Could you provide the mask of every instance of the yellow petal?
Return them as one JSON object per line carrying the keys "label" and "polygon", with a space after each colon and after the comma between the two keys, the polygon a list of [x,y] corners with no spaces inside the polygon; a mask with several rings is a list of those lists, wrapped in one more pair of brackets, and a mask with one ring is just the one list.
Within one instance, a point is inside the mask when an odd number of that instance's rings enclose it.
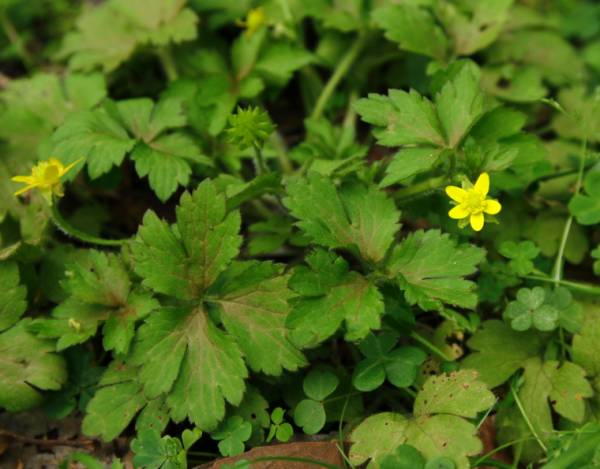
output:
{"label": "yellow petal", "polygon": [[455,186],[447,186],[445,190],[447,195],[453,200],[459,203],[463,201],[467,194],[467,192],[463,189],[459,187]]}
{"label": "yellow petal", "polygon": [[484,217],[483,213],[479,212],[480,213],[474,213],[470,215],[470,224],[473,230],[478,232],[479,230],[480,232],[484,225]]}
{"label": "yellow petal", "polygon": [[470,213],[467,209],[466,206],[461,204],[454,207],[448,212],[449,217],[455,219],[460,219],[468,217]]}
{"label": "yellow petal", "polygon": [[484,202],[484,212],[491,215],[495,215],[501,211],[501,205],[497,200],[493,199],[489,199]]}
{"label": "yellow petal", "polygon": [[32,184],[34,185],[29,185],[22,188],[18,190],[14,193],[14,196],[18,196],[36,187],[38,185]]}
{"label": "yellow petal", "polygon": [[60,174],[61,176],[65,174],[76,165],[84,159],[83,157],[82,157],[71,163],[62,169]]}
{"label": "yellow petal", "polygon": [[31,176],[15,176],[11,178],[12,181],[22,183],[31,184],[34,182],[34,178]]}
{"label": "yellow petal", "polygon": [[490,179],[488,173],[484,172],[485,173],[481,173],[476,182],[474,186],[476,190],[484,196],[488,193],[489,189]]}

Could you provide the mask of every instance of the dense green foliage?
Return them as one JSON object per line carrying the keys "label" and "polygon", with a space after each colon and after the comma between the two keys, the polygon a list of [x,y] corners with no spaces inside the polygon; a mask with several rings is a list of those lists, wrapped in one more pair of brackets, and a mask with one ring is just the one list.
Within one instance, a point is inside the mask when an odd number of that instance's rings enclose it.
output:
{"label": "dense green foliage", "polygon": [[[461,469],[489,465],[496,447],[515,464],[492,461],[498,467],[592,468],[600,464],[600,185],[600,93],[600,5],[588,0],[107,0],[0,0],[0,256],[0,408],[15,414],[39,407],[52,419],[81,416],[83,434],[106,441],[128,436],[136,468],[184,468],[206,460],[209,453],[233,456],[271,441],[287,442],[301,435],[323,434],[349,444],[346,466],[376,469]],[[484,448],[479,432],[482,426],[495,429],[497,446]],[[88,454],[75,453],[70,460],[98,468]]]}

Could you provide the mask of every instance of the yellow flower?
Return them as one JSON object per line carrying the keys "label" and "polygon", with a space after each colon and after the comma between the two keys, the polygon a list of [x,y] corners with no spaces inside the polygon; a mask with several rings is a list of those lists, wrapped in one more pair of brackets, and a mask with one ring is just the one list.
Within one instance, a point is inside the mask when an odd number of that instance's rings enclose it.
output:
{"label": "yellow flower", "polygon": [[11,178],[12,181],[26,184],[27,185],[14,193],[15,197],[37,187],[49,203],[52,203],[52,194],[58,197],[62,197],[64,193],[61,181],[61,177],[63,176],[78,163],[81,159],[74,162],[65,167],[59,160],[52,158],[46,161],[42,161],[32,168],[30,176],[16,176]]}
{"label": "yellow flower", "polygon": [[467,218],[473,230],[480,231],[484,225],[484,214],[495,215],[501,211],[501,205],[496,199],[486,199],[489,189],[490,179],[488,174],[484,172],[478,178],[474,186],[469,183],[463,188],[455,186],[446,186],[446,194],[457,204],[447,213],[451,218],[461,220],[460,225],[464,226],[467,222]]}
{"label": "yellow flower", "polygon": [[259,7],[252,9],[248,12],[245,20],[236,22],[240,26],[246,28],[246,35],[251,36],[265,24],[267,20],[265,11],[263,7]]}

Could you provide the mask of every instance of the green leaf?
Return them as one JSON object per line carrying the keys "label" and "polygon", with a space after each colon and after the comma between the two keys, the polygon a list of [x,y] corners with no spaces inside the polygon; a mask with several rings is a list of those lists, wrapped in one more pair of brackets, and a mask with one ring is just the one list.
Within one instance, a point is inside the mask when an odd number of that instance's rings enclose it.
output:
{"label": "green leaf", "polygon": [[371,282],[358,273],[349,270],[347,262],[343,259],[325,251],[317,250],[306,258],[309,267],[301,266],[297,268],[290,280],[290,288],[299,295],[291,299],[292,310],[286,321],[286,325],[291,329],[290,338],[296,345],[304,347],[317,345],[333,335],[345,320],[346,340],[355,340],[365,337],[369,330],[379,328],[383,309],[383,300],[381,294]]}
{"label": "green leaf", "polygon": [[477,66],[471,62],[463,62],[463,65],[455,76],[445,84],[435,98],[438,116],[448,144],[452,148],[456,147],[463,139],[485,111],[484,96],[480,89],[480,72]]}
{"label": "green leaf", "polygon": [[339,384],[339,379],[334,373],[328,370],[316,368],[310,371],[303,380],[303,389],[306,395],[310,398],[317,401],[322,401],[335,391]]}
{"label": "green leaf", "polygon": [[221,275],[217,284],[211,290],[211,294],[218,297],[213,301],[219,308],[221,319],[226,330],[235,337],[249,365],[253,370],[272,375],[280,375],[283,368],[293,371],[307,364],[304,356],[288,341],[285,321],[290,309],[287,299],[293,296],[293,292],[287,288],[288,276],[282,275],[282,267],[266,262],[247,262],[235,264]]}
{"label": "green leaf", "polygon": [[461,417],[474,418],[479,412],[487,410],[495,403],[496,399],[483,382],[479,380],[479,373],[473,370],[463,370],[432,377],[427,380],[418,395],[414,404],[414,416],[419,416],[435,414],[450,414]]}
{"label": "green leaf", "polygon": [[174,296],[183,299],[197,298],[205,292],[238,253],[241,240],[239,235],[240,217],[238,211],[227,214],[225,197],[217,192],[215,185],[209,180],[204,180],[192,194],[184,193],[176,210],[177,222],[173,227],[161,220],[152,212],[147,212],[132,245],[134,271],[144,279],[143,284],[157,292]]}
{"label": "green leaf", "polygon": [[179,439],[169,436],[161,437],[159,432],[153,429],[148,429],[138,433],[137,437],[131,441],[131,448],[134,453],[133,464],[137,467],[147,469],[187,469],[186,454]]}
{"label": "green leaf", "polygon": [[[242,358],[242,354],[235,341],[228,335],[216,327],[203,309],[165,307],[153,313],[139,329],[130,362],[135,365],[140,366],[139,379],[143,383],[146,396],[153,398],[167,393],[167,402],[171,410],[171,418],[176,421],[180,421],[187,417],[202,430],[213,430],[225,414],[225,400],[236,406],[241,402],[245,387],[244,380],[247,376],[247,371]],[[192,394],[198,397],[194,401],[187,398]],[[161,356],[160,360],[153,359]]]}
{"label": "green leaf", "polygon": [[574,363],[582,367],[586,372],[589,377],[593,379],[600,376],[600,363],[597,359],[600,348],[600,323],[596,318],[594,313],[596,305],[593,303],[587,305],[586,312],[581,329],[578,333],[573,336],[572,351],[572,358]]}
{"label": "green leaf", "polygon": [[0,406],[11,412],[18,412],[30,409],[41,403],[43,398],[39,390],[58,390],[67,380],[66,364],[62,357],[54,353],[55,346],[53,341],[38,339],[26,330],[30,319],[23,319],[11,328],[0,333]]}
{"label": "green leaf", "polygon": [[3,287],[0,291],[0,332],[12,326],[18,321],[25,311],[27,307],[27,303],[26,299],[27,293],[27,289],[20,284],[20,277],[18,265],[10,261],[0,261],[0,283]]}
{"label": "green leaf", "polygon": [[425,469],[425,460],[419,451],[412,446],[403,444],[397,447],[393,454],[387,455],[380,460],[380,469]]}
{"label": "green leaf", "polygon": [[32,322],[30,329],[43,338],[58,338],[57,349],[61,350],[75,344],[83,342],[96,333],[97,328],[103,323],[104,348],[119,354],[127,354],[135,332],[135,323],[156,308],[159,303],[148,294],[132,290],[129,274],[118,256],[89,249],[80,260],[67,266],[66,278],[62,285],[68,297],[53,310],[51,319],[40,318]]}
{"label": "green leaf", "polygon": [[506,324],[498,320],[490,320],[483,323],[481,329],[466,343],[474,352],[468,355],[461,363],[461,368],[474,369],[479,373],[479,379],[492,388],[496,387],[508,380],[515,372],[524,366],[525,361],[529,358],[538,356],[542,352],[543,342],[539,335],[533,332],[518,332],[513,330]]}
{"label": "green leaf", "polygon": [[445,140],[440,122],[434,106],[429,100],[413,90],[409,92],[391,89],[388,96],[376,94],[369,94],[367,98],[359,99],[354,106],[362,120],[377,127],[373,132],[379,144],[386,146],[398,146],[408,144],[423,144],[441,147],[445,146]]}
{"label": "green leaf", "polygon": [[537,102],[544,98],[547,94],[548,90],[543,83],[543,76],[540,70],[532,66],[518,66],[510,64],[504,64],[500,66],[487,66],[482,69],[482,86],[485,91],[499,98],[510,102],[523,103]]}
{"label": "green leaf", "polygon": [[412,233],[394,249],[388,261],[388,270],[392,276],[396,277],[409,304],[417,304],[424,310],[438,309],[443,303],[466,308],[474,308],[477,302],[477,295],[473,292],[476,284],[462,277],[475,273],[477,264],[485,257],[485,251],[480,248],[466,244],[459,245],[447,234],[443,234],[438,230],[432,230],[424,231],[420,230]]}
{"label": "green leaf", "polygon": [[442,61],[446,58],[448,47],[448,40],[443,31],[436,22],[432,14],[426,9],[418,6],[403,3],[398,5],[387,5],[375,9],[372,14],[375,23],[385,31],[385,37],[391,41],[399,43],[401,49],[429,56]]}
{"label": "green leaf", "polygon": [[509,263],[510,267],[517,275],[524,276],[532,272],[534,268],[533,260],[539,255],[540,249],[531,241],[523,241],[517,244],[516,242],[510,241],[504,241],[499,248],[499,252],[505,257],[511,259]]}
{"label": "green leaf", "polygon": [[304,399],[298,403],[294,410],[294,421],[297,426],[301,427],[306,434],[316,434],[322,429],[326,422],[326,413],[322,403],[311,399]]}
{"label": "green leaf", "polygon": [[[85,10],[77,21],[77,29],[65,36],[60,54],[61,58],[69,58],[69,65],[71,69],[87,71],[101,67],[106,73],[114,70],[131,56],[137,47],[147,44],[162,46],[172,43],[178,43],[194,39],[197,34],[196,28],[197,16],[191,9],[184,8],[185,2],[178,0],[152,0],[148,1],[132,0],[110,0],[100,5]],[[110,35],[105,34],[110,31]]]}
{"label": "green leaf", "polygon": [[218,446],[220,451],[223,456],[235,456],[244,452],[244,443],[250,438],[252,431],[252,426],[250,422],[244,421],[242,417],[238,416],[233,416],[224,421],[216,432],[211,433],[211,437],[219,442]]}
{"label": "green leaf", "polygon": [[114,361],[104,374],[99,383],[97,391],[88,404],[82,426],[83,432],[89,436],[99,436],[105,441],[110,441],[119,435],[124,430],[134,417],[146,404],[147,400],[144,396],[140,385],[135,378],[137,371],[133,368],[124,367],[121,363]]}
{"label": "green leaf", "polygon": [[394,334],[384,332],[378,336],[368,335],[360,344],[361,351],[367,358],[359,362],[353,373],[352,381],[355,388],[364,392],[376,389],[385,381],[386,376],[391,383],[398,387],[407,387],[412,385],[416,380],[420,366],[426,360],[426,354],[420,349],[413,347],[401,347],[393,350],[397,339]]}
{"label": "green leaf", "polygon": [[288,197],[284,199],[284,203],[289,209],[294,217],[298,219],[297,225],[318,244],[331,248],[344,248],[350,250],[356,249],[362,258],[370,262],[377,263],[383,259],[399,228],[399,212],[392,201],[382,192],[373,187],[367,188],[361,185],[345,186],[339,189],[328,179],[316,173],[310,173],[308,180],[297,178],[290,180],[287,187]]}
{"label": "green leaf", "polygon": [[508,17],[508,12],[514,0],[489,0],[485,2],[471,1],[462,2],[460,6],[447,2],[436,4],[435,12],[437,16],[452,40],[452,46],[456,55],[469,55],[490,45],[499,35]]}
{"label": "green leaf", "polygon": [[559,316],[558,310],[546,302],[546,293],[542,287],[535,287],[532,289],[522,288],[518,290],[516,300],[509,303],[504,313],[504,317],[511,320],[511,327],[518,331],[524,331],[530,329],[532,326],[541,331],[550,331],[556,328],[558,324]]}
{"label": "green leaf", "polygon": [[386,412],[370,416],[355,428],[351,435],[352,444],[349,456],[351,463],[355,465],[360,465],[370,460],[369,468],[379,468],[378,463],[383,457],[394,453],[397,447],[406,441],[406,430],[408,423],[407,418],[399,414],[391,412]]}
{"label": "green leaf", "polygon": [[589,172],[584,179],[584,184],[585,194],[576,194],[571,200],[569,204],[569,210],[573,216],[577,219],[577,222],[583,225],[593,225],[600,222],[600,172]]}
{"label": "green leaf", "polygon": [[393,159],[386,169],[386,175],[380,184],[381,187],[386,187],[398,183],[406,182],[406,180],[416,175],[427,171],[434,167],[443,155],[443,151],[437,148],[426,147],[420,148],[406,148],[401,150],[395,154]]}
{"label": "green leaf", "polygon": [[291,79],[295,71],[309,64],[313,61],[312,55],[306,50],[302,48],[298,48],[286,43],[274,43],[266,48],[261,54],[254,68],[255,71],[275,85],[283,86]]}

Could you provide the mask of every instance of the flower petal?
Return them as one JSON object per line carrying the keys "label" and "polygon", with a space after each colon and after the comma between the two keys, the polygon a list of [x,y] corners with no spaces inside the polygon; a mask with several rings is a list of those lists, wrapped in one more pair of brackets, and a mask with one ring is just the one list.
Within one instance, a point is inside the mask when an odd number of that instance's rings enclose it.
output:
{"label": "flower petal", "polygon": [[470,215],[470,224],[473,230],[478,232],[479,230],[480,232],[484,225],[484,216],[482,212],[478,212],[480,213],[474,213]]}
{"label": "flower petal", "polygon": [[485,173],[481,173],[476,182],[474,186],[476,190],[484,196],[487,195],[488,191],[489,191],[490,179],[488,173],[484,172]]}
{"label": "flower petal", "polygon": [[501,205],[497,200],[493,199],[489,199],[484,201],[484,212],[491,215],[495,215],[501,211]]}
{"label": "flower petal", "polygon": [[461,204],[452,208],[448,213],[449,217],[453,219],[460,219],[468,217],[470,213],[465,205]]}
{"label": "flower petal", "polygon": [[65,174],[85,158],[82,157],[71,163],[65,167],[62,168],[60,175],[61,176]]}
{"label": "flower petal", "polygon": [[445,189],[447,195],[453,200],[459,203],[463,201],[467,194],[467,192],[463,189],[459,187],[455,186],[447,186]]}
{"label": "flower petal", "polygon": [[38,186],[36,184],[32,184],[24,187],[18,190],[14,193],[14,196],[18,196]]}
{"label": "flower petal", "polygon": [[34,182],[34,178],[31,176],[13,176],[15,177],[11,177],[11,180],[15,182],[30,184],[33,184]]}

